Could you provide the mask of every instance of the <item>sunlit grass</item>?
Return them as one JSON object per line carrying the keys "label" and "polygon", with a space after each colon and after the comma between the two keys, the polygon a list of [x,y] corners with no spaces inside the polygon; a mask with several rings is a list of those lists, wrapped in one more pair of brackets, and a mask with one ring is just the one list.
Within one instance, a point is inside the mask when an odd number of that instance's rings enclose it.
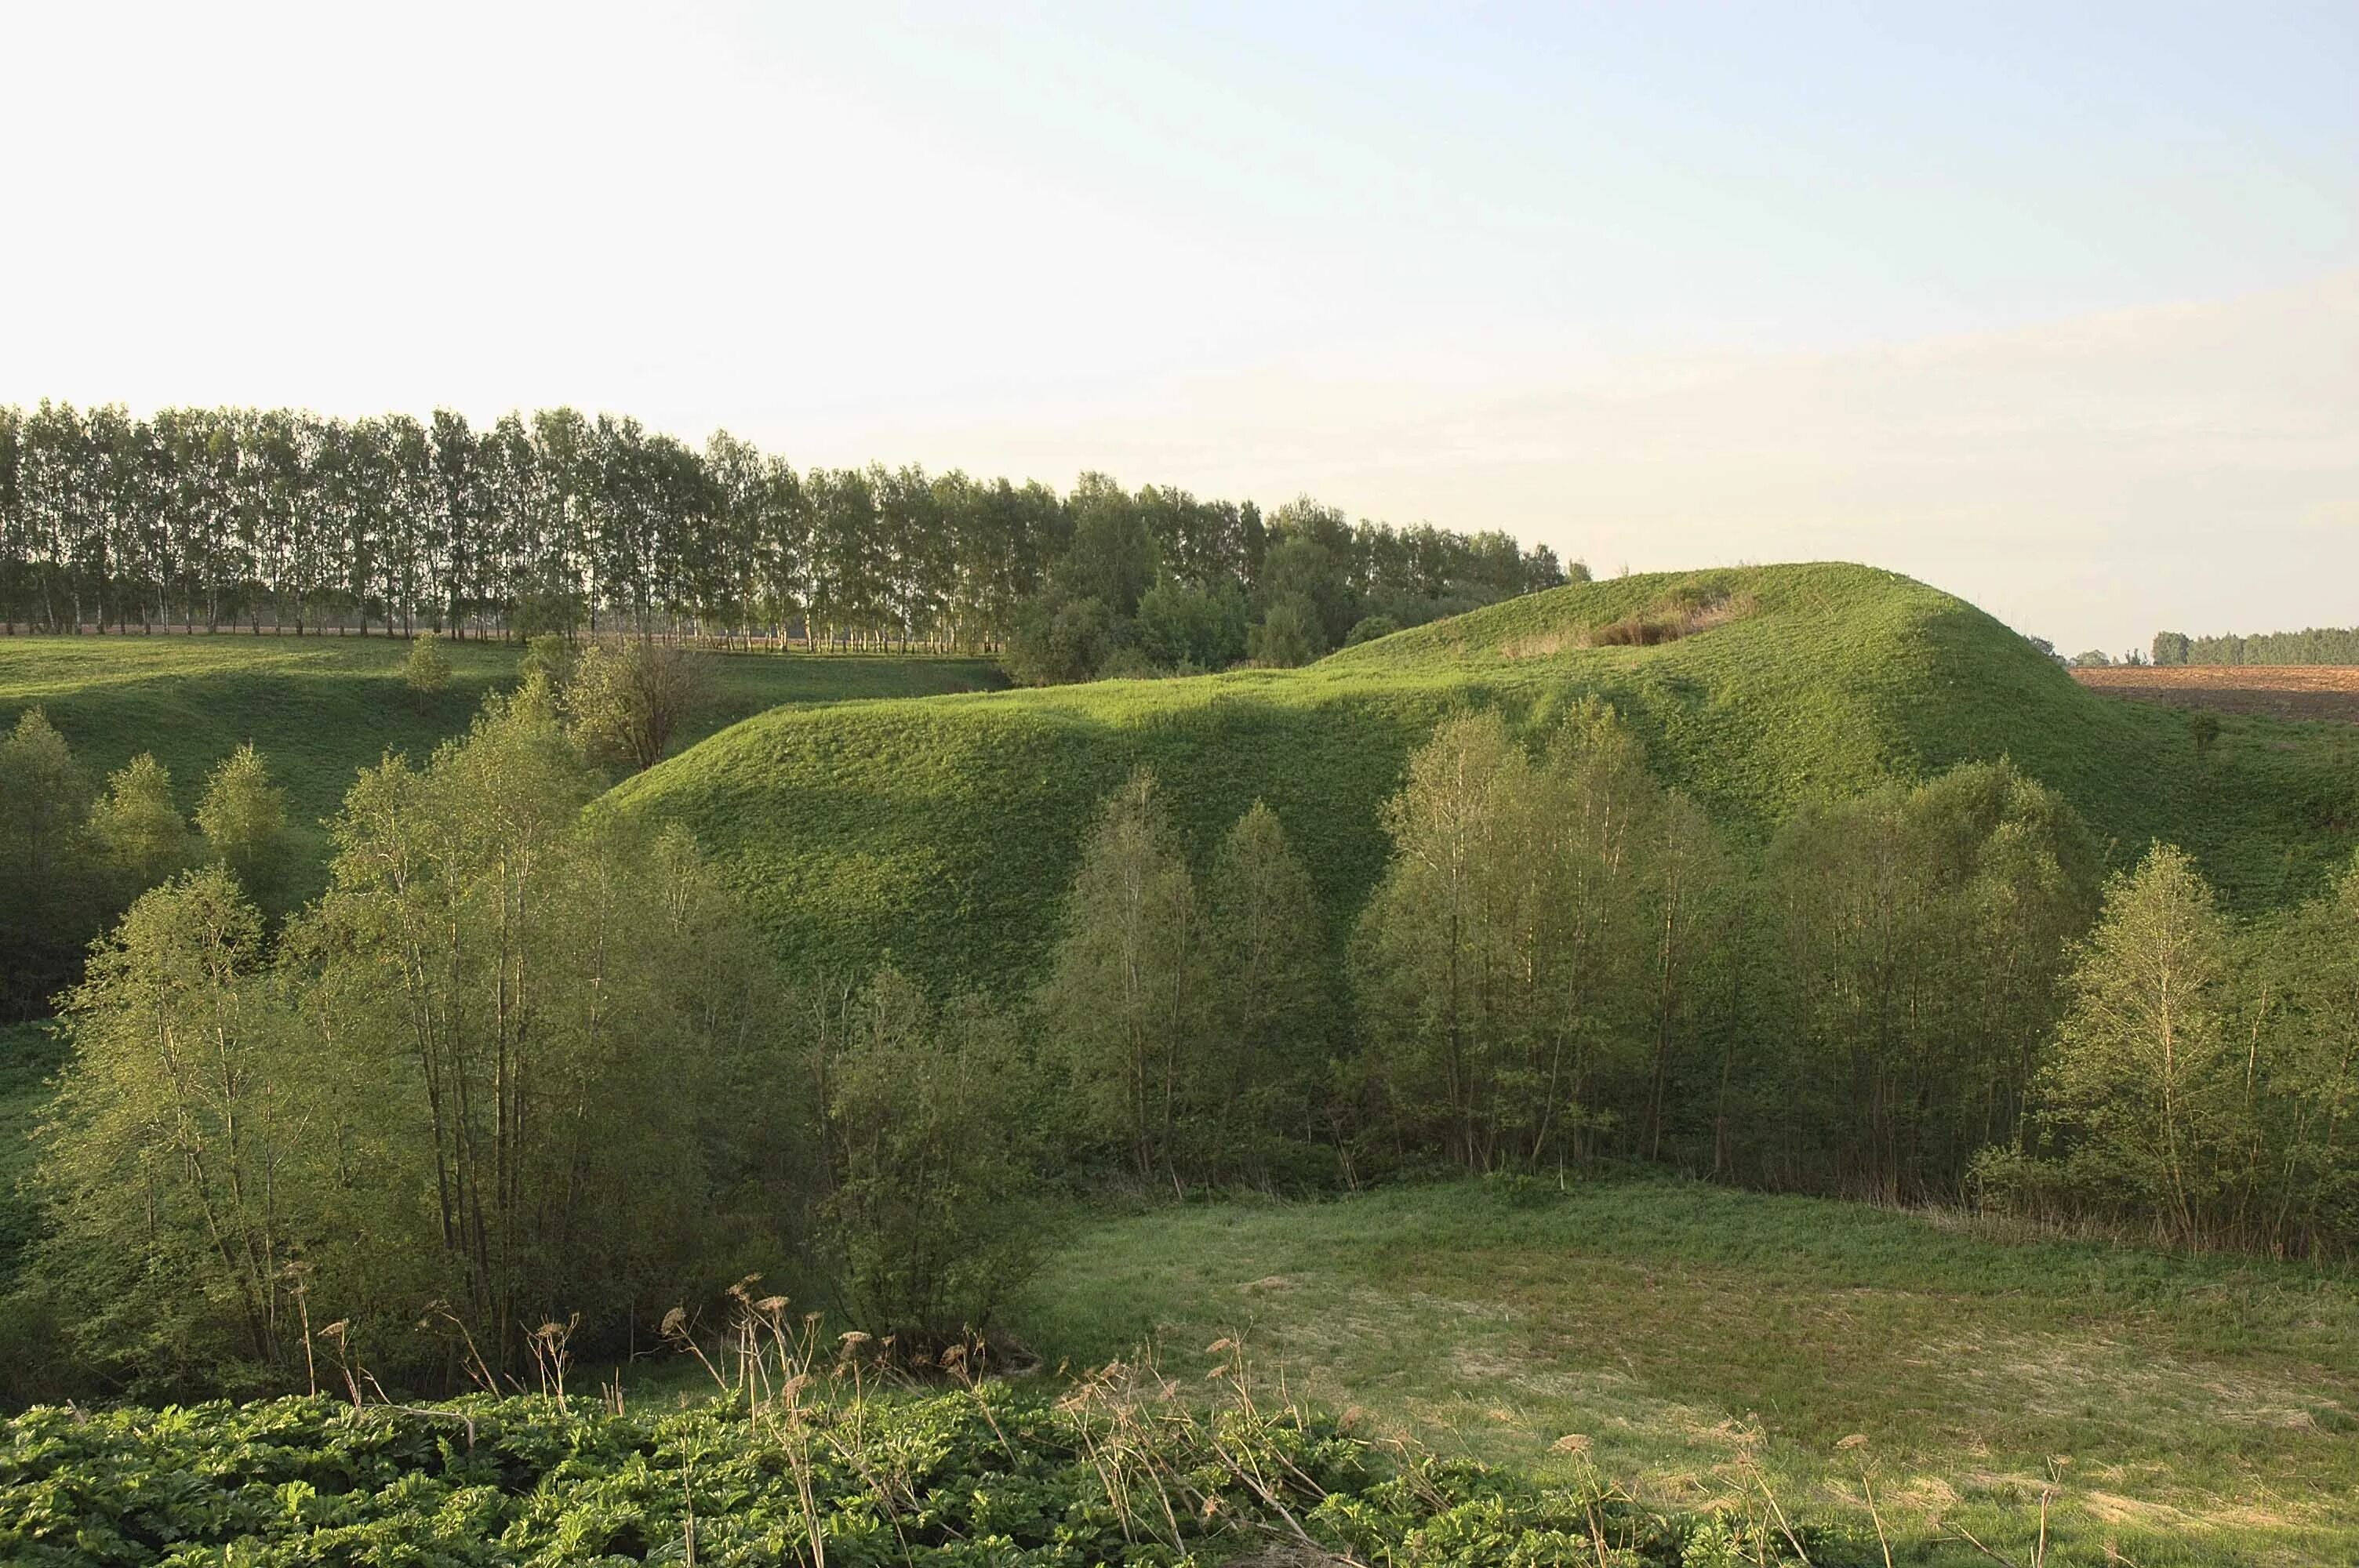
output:
{"label": "sunlit grass", "polygon": [[[256,743],[289,795],[289,817],[315,863],[325,859],[321,822],[336,811],[358,771],[393,752],[421,761],[443,740],[463,730],[486,693],[516,684],[522,649],[504,643],[449,642],[452,675],[450,688],[420,706],[401,680],[408,643],[383,638],[223,635],[163,636],[0,637],[0,725],[11,725],[23,707],[41,706],[96,780],[144,750],[168,767],[183,810],[193,808],[208,772],[244,741]],[[995,665],[981,660],[789,654],[710,654],[706,697],[675,741],[683,747],[772,706],[984,689],[1002,684]]]}
{"label": "sunlit grass", "polygon": [[[1057,930],[1054,914],[1096,806],[1136,764],[1157,769],[1176,823],[1201,858],[1256,797],[1277,809],[1340,933],[1356,914],[1387,855],[1377,816],[1414,747],[1452,708],[1495,704],[1526,720],[1595,695],[1615,704],[1639,730],[1666,781],[1694,794],[1742,843],[1755,844],[1807,802],[1856,794],[1889,778],[1921,779],[1962,761],[2007,757],[2072,800],[2118,866],[2159,836],[2189,847],[2234,906],[2266,909],[2311,891],[2354,846],[2359,729],[2231,719],[2210,759],[2198,759],[2182,716],[2095,696],[2000,623],[1953,597],[1885,571],[1834,564],[1634,578],[1539,593],[1348,650],[1303,671],[1262,671],[768,714],[723,733],[617,791],[617,806],[685,822],[718,858],[791,964],[864,973],[886,956],[935,983],[1009,984],[1037,976]],[[1744,612],[1656,647],[1586,646],[1584,632],[1698,587],[1728,593]]]}
{"label": "sunlit grass", "polygon": [[[1396,1190],[1318,1205],[1223,1204],[1093,1221],[1078,1230],[1020,1305],[1011,1325],[1035,1351],[1080,1367],[1151,1342],[1185,1376],[1218,1336],[1242,1333],[1256,1362],[1310,1398],[1386,1422],[1435,1448],[1543,1473],[1587,1463],[1664,1505],[1696,1505],[1726,1488],[1750,1433],[1778,1494],[1810,1510],[1860,1511],[1863,1462],[1891,1528],[1919,1548],[1959,1527],[2027,1563],[2042,1491],[2054,1474],[2051,1561],[2102,1562],[2107,1546],[2140,1564],[2351,1561],[2359,1551],[2359,1288],[2347,1274],[2222,1257],[2180,1258],[2092,1242],[2002,1242],[1928,1217],[1656,1179],[1583,1184],[1518,1200],[1474,1184]],[[1954,1541],[1940,1561],[1983,1560]],[[1578,1455],[1556,1447],[1569,1434],[1589,1440]]]}

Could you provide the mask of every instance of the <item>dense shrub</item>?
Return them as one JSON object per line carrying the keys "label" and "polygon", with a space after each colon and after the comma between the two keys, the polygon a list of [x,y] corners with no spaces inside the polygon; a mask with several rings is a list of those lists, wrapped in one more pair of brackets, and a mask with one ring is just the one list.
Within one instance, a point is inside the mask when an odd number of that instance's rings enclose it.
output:
{"label": "dense shrub", "polygon": [[0,1425],[0,1558],[61,1568],[403,1563],[423,1568],[647,1561],[728,1565],[824,1561],[848,1568],[1045,1568],[1294,1560],[1337,1551],[1398,1568],[1603,1563],[1610,1568],[1692,1568],[1805,1562],[1838,1568],[1879,1562],[1872,1539],[1767,1518],[1667,1516],[1601,1486],[1543,1487],[1469,1464],[1387,1459],[1330,1417],[1291,1410],[1191,1411],[1161,1389],[1095,1383],[1060,1399],[987,1382],[966,1391],[834,1404],[767,1400],[649,1415],[569,1411],[549,1398],[470,1399],[431,1409],[354,1408],[321,1398],[98,1413],[44,1407]]}

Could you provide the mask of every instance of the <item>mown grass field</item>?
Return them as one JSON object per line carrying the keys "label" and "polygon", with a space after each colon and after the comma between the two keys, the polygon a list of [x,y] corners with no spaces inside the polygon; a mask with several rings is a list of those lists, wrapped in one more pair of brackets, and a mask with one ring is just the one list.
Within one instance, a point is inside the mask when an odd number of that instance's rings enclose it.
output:
{"label": "mown grass field", "polygon": [[[1646,736],[1657,769],[1701,799],[1741,841],[1756,843],[1802,806],[1978,759],[2006,757],[2071,797],[2119,865],[2161,837],[2190,849],[2235,906],[2263,909],[2308,893],[2352,853],[2359,732],[2232,717],[2209,757],[2198,758],[2182,714],[2102,698],[1985,613],[1921,583],[1864,567],[1814,565],[1630,578],[1541,593],[1347,650],[1309,668],[767,712],[620,786],[614,806],[686,823],[722,862],[791,965],[862,972],[888,957],[935,983],[1017,983],[1036,974],[1058,930],[1053,916],[1097,804],[1135,764],[1155,767],[1177,822],[1201,856],[1256,797],[1269,802],[1305,860],[1339,931],[1357,913],[1386,855],[1376,810],[1399,782],[1408,752],[1452,709],[1494,704],[1527,721],[1592,695],[1614,703]],[[1588,633],[1685,590],[1721,594],[1744,612],[1682,640],[1645,647],[1586,645]]]}
{"label": "mown grass field", "polygon": [[1087,1221],[1061,1246],[1010,1325],[1049,1361],[1083,1366],[1153,1342],[1166,1371],[1197,1378],[1215,1340],[1240,1335],[1263,1375],[1437,1449],[1546,1476],[1593,1468],[1661,1507],[1699,1508],[1744,1488],[1747,1443],[1785,1508],[1864,1520],[1863,1463],[1900,1562],[1987,1563],[1960,1530],[2019,1564],[2034,1561],[2041,1491],[2051,1483],[2049,1563],[2164,1564],[2359,1562],[2359,1285],[2349,1273],[2076,1241],[2000,1241],[1930,1217],[1647,1178],[1516,1195],[1473,1184],[1392,1190],[1320,1205],[1225,1204]]}
{"label": "mown grass field", "polygon": [[[406,640],[220,635],[0,638],[0,726],[12,726],[23,708],[41,706],[98,783],[140,752],[152,752],[169,770],[183,809],[193,809],[209,771],[245,741],[256,744],[288,793],[290,819],[319,857],[325,849],[321,823],[336,811],[357,772],[392,751],[422,762],[437,743],[464,730],[487,692],[515,685],[522,650],[506,643],[449,643],[452,676],[449,688],[421,708],[402,682]],[[745,718],[777,706],[989,689],[1005,684],[994,665],[978,659],[786,654],[709,654],[707,694],[674,743],[683,748]]]}

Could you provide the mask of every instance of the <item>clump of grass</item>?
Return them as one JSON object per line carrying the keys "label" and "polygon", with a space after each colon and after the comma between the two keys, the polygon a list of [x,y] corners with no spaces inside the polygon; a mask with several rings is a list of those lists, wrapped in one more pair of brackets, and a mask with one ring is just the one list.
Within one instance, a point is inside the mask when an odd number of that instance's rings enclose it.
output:
{"label": "clump of grass", "polygon": [[1647,610],[1634,611],[1588,632],[1584,646],[1653,646],[1676,641],[1742,619],[1758,611],[1758,599],[1708,576],[1702,579],[1679,582]]}

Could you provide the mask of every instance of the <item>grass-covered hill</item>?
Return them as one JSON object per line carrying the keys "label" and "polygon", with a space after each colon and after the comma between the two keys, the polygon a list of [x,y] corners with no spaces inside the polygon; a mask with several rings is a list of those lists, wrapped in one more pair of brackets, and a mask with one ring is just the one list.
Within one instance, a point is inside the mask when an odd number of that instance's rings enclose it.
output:
{"label": "grass-covered hill", "polygon": [[[141,752],[151,752],[169,769],[182,809],[193,809],[209,771],[244,741],[255,742],[288,794],[290,821],[324,849],[319,824],[337,809],[358,771],[394,751],[421,762],[440,741],[464,730],[486,691],[516,684],[522,649],[509,643],[446,643],[453,669],[450,687],[421,707],[402,682],[408,642],[389,639],[223,635],[0,638],[0,728],[12,726],[24,708],[42,707],[97,782]],[[707,696],[679,738],[682,745],[776,705],[984,689],[1004,684],[993,665],[980,660],[787,654],[718,655],[708,661]]]}
{"label": "grass-covered hill", "polygon": [[1375,816],[1414,746],[1451,709],[1494,702],[1528,719],[1593,693],[1617,705],[1648,738],[1657,766],[1749,841],[1807,802],[2005,755],[2071,797],[2118,862],[2158,836],[2185,843],[2243,906],[2267,906],[2308,890],[2352,845],[2351,783],[2359,731],[2232,719],[2208,757],[2198,757],[2184,717],[2094,696],[2013,632],[1962,600],[1891,572],[1820,563],[1633,577],[1537,594],[1346,650],[1310,668],[773,711],[732,728],[619,788],[614,806],[686,823],[723,860],[788,958],[856,972],[886,957],[937,982],[1032,974],[1055,936],[1055,910],[1097,802],[1136,763],[1155,767],[1177,820],[1201,856],[1257,796],[1277,809],[1339,923],[1358,908],[1386,852]]}

